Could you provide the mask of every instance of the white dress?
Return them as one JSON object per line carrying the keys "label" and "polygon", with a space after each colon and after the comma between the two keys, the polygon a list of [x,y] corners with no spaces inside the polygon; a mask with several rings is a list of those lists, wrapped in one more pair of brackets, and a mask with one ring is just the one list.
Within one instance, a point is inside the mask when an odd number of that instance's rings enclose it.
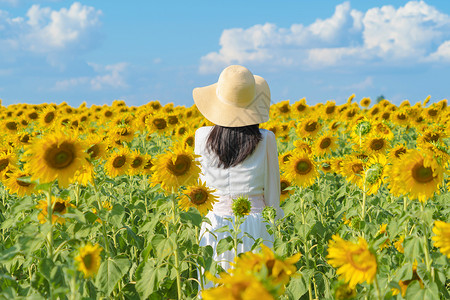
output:
{"label": "white dress", "polygon": [[[227,251],[220,255],[216,256],[216,246],[219,241],[229,235],[228,233],[215,233],[217,239],[205,229],[213,231],[226,225],[233,226],[225,218],[230,218],[234,219],[231,207],[232,199],[242,195],[248,196],[252,204],[251,212],[240,227],[241,232],[248,232],[254,239],[263,238],[265,246],[273,247],[273,236],[267,232],[265,223],[261,213],[264,206],[273,206],[277,212],[277,219],[285,215],[280,208],[280,177],[276,139],[274,133],[268,130],[260,129],[262,136],[253,153],[238,165],[227,169],[217,167],[218,157],[213,153],[209,153],[206,148],[206,141],[213,126],[197,128],[195,135],[195,154],[201,156],[197,159],[201,165],[201,171],[200,180],[211,188],[216,189],[214,195],[218,196],[219,201],[215,203],[212,210],[205,216],[211,221],[212,225],[202,222],[200,246],[212,245],[214,252],[214,259],[227,271],[230,267],[229,263],[234,261],[234,251]],[[238,253],[250,251],[254,241],[248,237],[244,236],[243,243],[238,246]]]}

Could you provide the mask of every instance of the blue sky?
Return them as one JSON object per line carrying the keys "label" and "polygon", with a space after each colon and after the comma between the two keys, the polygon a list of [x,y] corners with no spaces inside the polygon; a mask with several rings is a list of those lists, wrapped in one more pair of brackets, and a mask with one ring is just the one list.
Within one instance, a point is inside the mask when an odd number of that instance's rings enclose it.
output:
{"label": "blue sky", "polygon": [[300,0],[280,1],[267,0],[251,1],[105,1],[50,1],[0,0],[0,95],[3,105],[18,103],[67,102],[75,107],[85,101],[88,105],[110,103],[116,99],[125,100],[128,105],[141,105],[153,100],[189,106],[193,104],[191,89],[216,82],[222,69],[231,64],[241,64],[267,80],[271,89],[273,103],[289,99],[292,103],[303,97],[311,104],[333,100],[341,104],[354,92],[357,100],[366,97],[375,98],[381,94],[396,104],[406,99],[415,104],[431,94],[432,103],[449,97],[450,41],[450,1],[385,1],[381,0],[349,1]]}

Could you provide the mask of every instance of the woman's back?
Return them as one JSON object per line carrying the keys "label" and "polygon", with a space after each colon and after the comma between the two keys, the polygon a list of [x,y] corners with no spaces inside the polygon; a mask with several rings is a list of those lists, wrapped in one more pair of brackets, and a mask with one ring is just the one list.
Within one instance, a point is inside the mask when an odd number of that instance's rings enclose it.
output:
{"label": "woman's back", "polygon": [[195,134],[195,153],[200,155],[199,161],[201,164],[202,173],[199,178],[209,187],[216,189],[215,195],[219,197],[219,202],[214,205],[213,212],[218,213],[231,214],[231,200],[241,195],[248,196],[252,203],[253,208],[251,212],[260,212],[265,205],[272,206],[272,204],[276,204],[275,208],[279,209],[279,170],[278,165],[275,135],[270,131],[263,129],[259,129],[262,137],[253,152],[243,161],[234,167],[224,168],[218,166],[218,158],[216,154],[209,151],[206,146],[206,142],[213,126],[198,128]]}

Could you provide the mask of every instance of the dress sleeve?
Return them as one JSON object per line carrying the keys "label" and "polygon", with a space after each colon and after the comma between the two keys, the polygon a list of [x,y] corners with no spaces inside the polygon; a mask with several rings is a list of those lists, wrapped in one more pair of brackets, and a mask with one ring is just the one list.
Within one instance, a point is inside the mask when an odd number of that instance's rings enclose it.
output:
{"label": "dress sleeve", "polygon": [[280,173],[278,159],[278,154],[276,141],[276,137],[272,131],[268,131],[267,136],[266,156],[265,172],[264,193],[264,197],[266,206],[271,206],[275,208],[277,213],[277,219],[284,217],[284,213],[280,206],[280,195],[281,191],[280,186]]}

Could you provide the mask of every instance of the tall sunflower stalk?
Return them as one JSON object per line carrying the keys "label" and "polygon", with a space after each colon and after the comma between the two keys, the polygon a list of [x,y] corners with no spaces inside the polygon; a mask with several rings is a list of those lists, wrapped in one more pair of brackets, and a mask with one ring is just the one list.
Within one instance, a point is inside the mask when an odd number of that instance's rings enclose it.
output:
{"label": "tall sunflower stalk", "polygon": [[[111,253],[110,252],[108,239],[105,222],[101,221],[102,227],[102,232],[104,237],[105,249],[108,257],[111,257]],[[93,184],[97,200],[98,209],[99,213],[103,206],[100,200],[100,196],[96,182],[95,183],[95,179]]]}
{"label": "tall sunflower stalk", "polygon": [[[178,299],[181,299],[181,276],[180,267],[178,245],[177,241],[178,233],[177,226],[178,222],[176,221],[177,209],[177,195],[173,187],[172,186],[171,200],[172,208],[171,206],[172,214],[172,221],[174,230],[175,238],[174,249],[175,269],[176,273],[177,289],[177,293]],[[170,238],[171,234],[170,229],[170,225],[168,228],[168,238]]]}
{"label": "tall sunflower stalk", "polygon": [[238,236],[240,232],[240,226],[245,222],[245,217],[250,213],[251,209],[251,203],[247,196],[241,196],[234,199],[233,198],[232,209],[235,217],[232,221],[233,231],[232,229],[231,235],[233,239],[233,246],[235,257],[236,259],[238,255],[238,247],[240,240]]}

